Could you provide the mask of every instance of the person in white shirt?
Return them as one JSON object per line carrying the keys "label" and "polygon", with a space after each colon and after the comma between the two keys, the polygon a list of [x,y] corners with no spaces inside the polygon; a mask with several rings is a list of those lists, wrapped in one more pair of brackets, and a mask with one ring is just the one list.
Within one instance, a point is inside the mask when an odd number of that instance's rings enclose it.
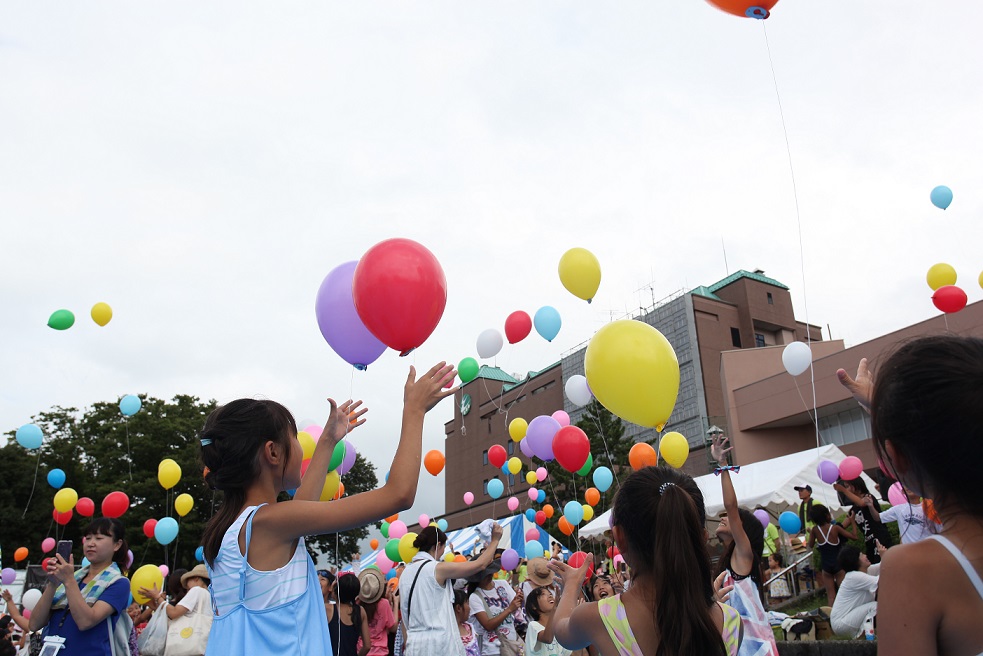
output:
{"label": "person in white shirt", "polygon": [[862,632],[864,623],[868,616],[874,617],[877,608],[876,596],[878,584],[878,577],[867,574],[870,563],[865,553],[851,545],[845,545],[841,550],[838,557],[838,565],[846,574],[839,588],[830,615],[831,627],[835,634],[856,638]]}
{"label": "person in white shirt", "polygon": [[926,517],[919,495],[911,491],[905,491],[908,503],[895,505],[886,510],[880,511],[875,504],[871,505],[872,516],[883,523],[897,522],[902,545],[920,541],[938,532],[935,528],[936,524]]}

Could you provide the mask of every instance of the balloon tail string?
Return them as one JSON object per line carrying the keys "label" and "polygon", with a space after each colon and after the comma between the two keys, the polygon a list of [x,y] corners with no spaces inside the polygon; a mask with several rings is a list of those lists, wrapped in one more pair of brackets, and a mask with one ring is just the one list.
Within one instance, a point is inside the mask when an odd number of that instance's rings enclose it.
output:
{"label": "balloon tail string", "polygon": [[126,433],[127,460],[129,475],[129,480],[132,484],[132,456],[130,450],[130,444],[128,432],[128,422],[129,420],[128,417],[124,420],[125,433]]}
{"label": "balloon tail string", "polygon": [[38,452],[37,461],[35,474],[31,492],[26,506],[22,515],[22,519],[26,518],[26,514],[28,510],[34,494],[36,487],[37,479],[40,465],[41,455],[41,451],[39,447]]}
{"label": "balloon tail string", "polygon": [[613,474],[617,484],[616,491],[620,489],[621,484],[617,474],[617,469],[611,456],[604,432],[602,428],[598,417],[593,415],[593,420],[598,430],[598,434],[600,435],[605,448],[605,453],[608,459],[608,465]]}
{"label": "balloon tail string", "polygon": [[947,320],[947,313],[943,313],[943,316],[946,333],[949,333],[950,331]]}

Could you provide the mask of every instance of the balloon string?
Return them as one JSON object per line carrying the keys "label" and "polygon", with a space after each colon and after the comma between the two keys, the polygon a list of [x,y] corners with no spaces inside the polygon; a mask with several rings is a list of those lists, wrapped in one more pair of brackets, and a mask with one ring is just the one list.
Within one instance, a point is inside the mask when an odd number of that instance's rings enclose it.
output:
{"label": "balloon string", "polygon": [[602,439],[602,442],[605,448],[605,453],[608,459],[608,465],[612,472],[617,483],[616,490],[620,490],[621,485],[613,459],[611,456],[604,432],[599,421],[598,417],[594,416],[593,420],[598,430],[598,432]]}
{"label": "balloon string", "polygon": [[26,518],[26,514],[28,510],[33,497],[34,492],[35,492],[41,457],[41,451],[39,447],[36,468],[34,479],[31,492],[26,506],[23,514],[22,515],[22,519]]}
{"label": "balloon string", "polygon": [[124,424],[126,436],[127,454],[127,461],[129,473],[129,479],[132,484],[132,457],[130,451],[130,444],[128,432],[128,423],[129,419],[128,417],[124,419]]}
{"label": "balloon string", "polygon": [[[792,378],[801,401],[811,421],[816,426],[817,435],[819,434],[818,417],[813,415],[810,411],[809,407],[802,394],[797,381],[797,377],[793,376]],[[828,492],[824,487],[822,490],[822,495],[824,503],[827,507],[830,506]],[[819,449],[821,448],[817,442],[816,455],[817,468],[818,468],[819,458]]]}

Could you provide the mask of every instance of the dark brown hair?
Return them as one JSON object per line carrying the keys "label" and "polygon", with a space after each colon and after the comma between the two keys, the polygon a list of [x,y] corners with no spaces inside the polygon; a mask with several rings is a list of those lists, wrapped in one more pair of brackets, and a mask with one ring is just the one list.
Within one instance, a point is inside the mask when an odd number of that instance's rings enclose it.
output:
{"label": "dark brown hair", "polygon": [[200,435],[202,461],[208,471],[205,480],[211,488],[224,492],[223,500],[216,514],[209,521],[201,537],[205,558],[212,567],[220,549],[225,533],[243,509],[248,488],[259,475],[261,450],[267,441],[273,441],[289,449],[289,441],[295,438],[297,430],[293,417],[284,406],[269,400],[239,399],[218,408],[210,414]]}
{"label": "dark brown hair", "polygon": [[[760,568],[756,565],[761,562],[764,545],[764,527],[751,511],[740,507],[738,520],[740,521],[745,533],[749,540],[752,552],[752,565],[749,577],[754,582],[763,601],[762,581]],[[714,579],[725,570],[731,570],[732,574],[731,561],[737,543],[732,540],[718,561],[717,569],[714,573]],[[732,522],[736,518],[730,518]]]}
{"label": "dark brown hair", "polygon": [[706,545],[704,497],[691,477],[673,468],[662,466],[644,468],[633,473],[623,484],[614,501],[612,526],[617,526],[623,531],[636,573],[635,583],[642,577],[654,581],[656,605],[654,617],[660,643],[655,656],[687,656],[691,654],[725,654],[725,647],[711,611],[715,603],[709,559]]}
{"label": "dark brown hair", "polygon": [[446,544],[447,538],[446,534],[437,527],[433,526],[428,526],[420,532],[414,541],[413,546],[422,551],[427,552],[439,544]]}

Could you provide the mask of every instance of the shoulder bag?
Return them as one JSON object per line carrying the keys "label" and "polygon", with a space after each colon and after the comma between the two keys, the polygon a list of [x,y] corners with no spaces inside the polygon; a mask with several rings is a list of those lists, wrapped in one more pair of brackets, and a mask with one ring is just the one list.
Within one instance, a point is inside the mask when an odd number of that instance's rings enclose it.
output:
{"label": "shoulder bag", "polygon": [[213,618],[210,606],[210,600],[207,595],[200,595],[193,611],[169,622],[164,656],[203,656],[207,646],[209,634]]}

